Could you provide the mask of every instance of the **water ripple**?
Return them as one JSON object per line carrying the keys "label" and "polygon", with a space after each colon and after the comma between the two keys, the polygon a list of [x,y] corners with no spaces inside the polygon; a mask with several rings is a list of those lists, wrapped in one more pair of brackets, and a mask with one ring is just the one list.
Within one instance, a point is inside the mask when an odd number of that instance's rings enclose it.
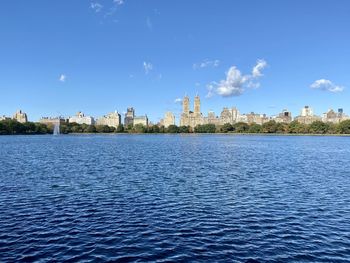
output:
{"label": "water ripple", "polygon": [[0,262],[68,261],[73,262],[170,262],[175,261],[222,262],[350,262],[350,138],[332,137],[224,136],[219,135],[199,136],[142,135],[138,136],[84,136],[0,136]]}

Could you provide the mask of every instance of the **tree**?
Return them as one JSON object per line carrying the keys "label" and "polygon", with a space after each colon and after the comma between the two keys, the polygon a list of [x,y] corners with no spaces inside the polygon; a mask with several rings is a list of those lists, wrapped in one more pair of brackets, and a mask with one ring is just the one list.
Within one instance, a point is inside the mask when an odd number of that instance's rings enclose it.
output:
{"label": "tree", "polygon": [[93,125],[88,125],[84,130],[84,132],[89,133],[96,133],[96,127]]}
{"label": "tree", "polygon": [[262,129],[261,125],[254,123],[250,125],[248,131],[250,133],[261,133]]}
{"label": "tree", "polygon": [[262,125],[262,132],[265,133],[276,133],[277,131],[277,123],[274,121],[272,120],[267,122],[263,124]]}
{"label": "tree", "polygon": [[298,134],[304,134],[309,132],[309,130],[308,125],[301,123],[300,123],[296,120],[289,123],[288,128],[289,133]]}
{"label": "tree", "polygon": [[222,127],[221,125],[220,131],[224,133],[231,132],[234,130],[233,126],[229,123],[225,123]]}
{"label": "tree", "polygon": [[158,125],[154,125],[153,127],[152,125],[153,131],[153,133],[159,133],[160,131],[160,129]]}
{"label": "tree", "polygon": [[167,129],[167,132],[170,133],[178,133],[179,132],[179,128],[175,125],[169,125]]}
{"label": "tree", "polygon": [[188,126],[180,126],[179,129],[179,133],[190,133],[190,127]]}
{"label": "tree", "polygon": [[309,129],[310,132],[314,134],[324,134],[328,133],[329,126],[328,124],[321,121],[314,121],[314,122],[310,124]]}
{"label": "tree", "polygon": [[121,123],[120,126],[119,124],[116,130],[117,133],[123,133],[124,131],[124,127]]}
{"label": "tree", "polygon": [[101,133],[110,133],[112,131],[110,127],[106,125],[96,125],[95,128],[96,128],[96,132]]}
{"label": "tree", "polygon": [[216,132],[216,128],[214,124],[206,124],[204,125],[198,125],[194,128],[194,132],[197,133],[214,133]]}
{"label": "tree", "polygon": [[140,124],[136,124],[135,126],[134,124],[133,131],[133,132],[138,133],[145,133],[146,131],[146,127],[144,125]]}
{"label": "tree", "polygon": [[243,133],[248,132],[249,128],[249,125],[247,123],[241,122],[239,122],[233,125],[234,129],[235,132],[239,133]]}
{"label": "tree", "polygon": [[350,134],[350,120],[347,120],[343,121],[339,123],[337,128],[339,133],[344,134]]}

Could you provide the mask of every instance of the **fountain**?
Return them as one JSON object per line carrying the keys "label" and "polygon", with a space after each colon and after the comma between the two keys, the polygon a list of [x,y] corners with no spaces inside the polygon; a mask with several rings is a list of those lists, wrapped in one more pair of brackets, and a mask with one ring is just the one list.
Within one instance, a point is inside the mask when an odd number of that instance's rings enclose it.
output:
{"label": "fountain", "polygon": [[59,135],[60,133],[60,121],[58,118],[58,123],[57,121],[54,125],[53,135]]}

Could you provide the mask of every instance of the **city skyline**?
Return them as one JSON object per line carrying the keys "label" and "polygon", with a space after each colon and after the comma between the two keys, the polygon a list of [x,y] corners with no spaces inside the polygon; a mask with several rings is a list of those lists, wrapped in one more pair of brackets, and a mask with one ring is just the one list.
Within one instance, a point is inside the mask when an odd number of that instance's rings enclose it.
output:
{"label": "city skyline", "polygon": [[[233,124],[241,122],[251,124],[263,124],[270,121],[274,121],[278,123],[289,123],[293,121],[298,121],[299,123],[310,124],[316,121],[321,121],[325,123],[339,123],[350,118],[346,113],[343,108],[329,108],[321,114],[317,114],[312,107],[306,105],[300,109],[299,113],[294,114],[286,108],[273,115],[269,115],[265,113],[249,111],[250,112],[242,112],[235,106],[230,107],[224,106],[220,112],[209,111],[205,114],[201,109],[202,106],[200,96],[197,94],[193,99],[193,104],[191,104],[191,98],[186,94],[181,100],[182,109],[181,113],[177,115],[170,111],[164,112],[163,117],[158,121],[150,120],[147,115],[136,115],[136,111],[134,107],[128,107],[126,112],[120,113],[116,110],[105,114],[101,116],[97,116],[85,115],[85,112],[80,111],[73,115],[65,116],[61,115],[51,116],[43,116],[34,122],[49,124],[60,122],[65,122],[92,125],[105,125],[116,128],[122,124],[126,127],[133,126],[137,124],[141,124],[146,127],[155,125],[168,127],[169,125],[186,126],[193,128],[198,125],[213,124],[216,126],[221,126],[227,123]],[[28,117],[27,113],[20,109],[15,112],[12,118],[23,123],[32,121]],[[0,120],[12,119],[10,115],[0,115]]]}
{"label": "city skyline", "polygon": [[96,0],[80,2],[58,1],[40,1],[30,2],[4,1],[0,13],[0,29],[3,34],[0,52],[2,60],[0,64],[2,75],[0,82],[1,97],[0,114],[10,116],[18,109],[24,110],[31,121],[36,121],[43,116],[70,116],[80,111],[92,116],[102,116],[117,109],[122,115],[129,106],[134,106],[139,114],[146,114],[152,122],[158,122],[166,112],[171,111],[179,118],[182,109],[181,100],[186,93],[192,97],[198,93],[203,101],[201,110],[204,114],[212,110],[218,115],[223,107],[237,107],[244,113],[255,112],[274,116],[286,108],[296,117],[303,106],[310,105],[319,116],[330,108],[343,108],[345,112],[350,112],[349,104],[350,96],[348,89],[350,81],[348,71],[350,34],[346,26],[350,20],[348,13],[350,5],[347,1],[338,1],[336,6],[333,1],[291,1],[262,3],[258,1],[204,1],[201,7],[185,1],[172,2],[148,1],[141,10],[137,1]]}

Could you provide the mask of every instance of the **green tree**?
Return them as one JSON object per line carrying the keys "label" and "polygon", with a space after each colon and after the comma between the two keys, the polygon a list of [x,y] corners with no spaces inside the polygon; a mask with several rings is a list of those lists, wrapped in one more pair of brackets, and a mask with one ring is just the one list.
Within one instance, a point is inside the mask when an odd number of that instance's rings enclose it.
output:
{"label": "green tree", "polygon": [[89,133],[96,133],[96,127],[93,125],[88,125],[84,130],[84,132]]}
{"label": "green tree", "polygon": [[112,131],[111,127],[110,127],[106,125],[95,125],[96,131],[98,133],[108,133],[112,132]]}
{"label": "green tree", "polygon": [[122,124],[118,125],[118,126],[116,130],[117,133],[123,133],[124,132],[124,128],[123,124]]}
{"label": "green tree", "polygon": [[175,125],[171,125],[165,130],[169,133],[178,133],[179,132],[179,128]]}
{"label": "green tree", "polygon": [[232,125],[233,124],[227,123],[225,123],[225,124],[221,126],[220,131],[221,132],[225,133],[230,132],[232,132],[234,129]]}
{"label": "green tree", "polygon": [[249,126],[248,132],[251,133],[260,133],[262,132],[262,128],[261,125],[254,123],[250,125]]}
{"label": "green tree", "polygon": [[133,131],[133,132],[138,133],[145,133],[146,131],[146,127],[144,125],[140,124],[136,124],[135,126],[134,124]]}
{"label": "green tree", "polygon": [[204,125],[198,125],[194,128],[194,132],[197,133],[214,133],[216,132],[216,128],[214,124],[206,124]]}
{"label": "green tree", "polygon": [[288,132],[294,134],[304,134],[309,132],[309,128],[308,125],[301,123],[295,120],[290,123],[289,122],[288,128]]}
{"label": "green tree", "polygon": [[160,133],[160,129],[158,125],[154,125],[152,126],[153,130],[153,133]]}
{"label": "green tree", "polygon": [[338,125],[337,129],[340,134],[350,134],[350,120],[347,120],[340,122]]}
{"label": "green tree", "polygon": [[247,123],[241,122],[237,122],[239,123],[235,123],[233,126],[234,128],[234,132],[239,133],[243,133],[248,132],[249,128],[249,125]]}
{"label": "green tree", "polygon": [[263,124],[262,125],[262,132],[265,133],[276,133],[277,131],[277,123],[274,121],[272,120],[267,122]]}
{"label": "green tree", "polygon": [[310,124],[309,128],[309,132],[313,133],[314,134],[324,134],[328,133],[329,126],[328,124],[321,121],[314,121],[314,122]]}
{"label": "green tree", "polygon": [[190,127],[188,126],[180,126],[179,129],[179,133],[190,133]]}

